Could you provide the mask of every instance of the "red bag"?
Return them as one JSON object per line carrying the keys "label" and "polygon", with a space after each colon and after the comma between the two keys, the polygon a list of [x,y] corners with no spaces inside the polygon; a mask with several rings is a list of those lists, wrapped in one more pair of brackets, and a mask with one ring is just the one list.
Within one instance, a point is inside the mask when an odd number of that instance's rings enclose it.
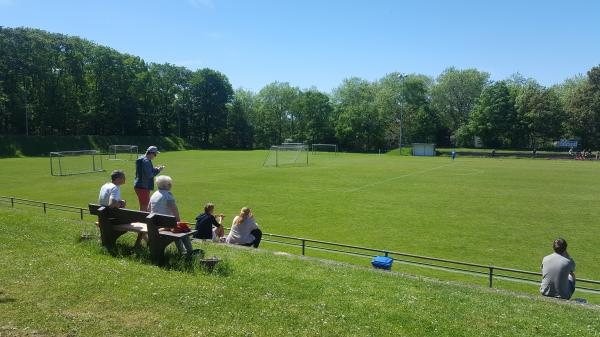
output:
{"label": "red bag", "polygon": [[177,233],[186,233],[191,231],[191,230],[188,223],[184,222],[177,222],[176,226],[173,228],[172,232]]}

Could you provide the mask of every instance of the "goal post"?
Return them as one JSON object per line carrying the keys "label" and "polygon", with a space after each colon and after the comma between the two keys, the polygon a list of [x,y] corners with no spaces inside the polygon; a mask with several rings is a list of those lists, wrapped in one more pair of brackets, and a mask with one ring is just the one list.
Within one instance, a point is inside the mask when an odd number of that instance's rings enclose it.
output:
{"label": "goal post", "polygon": [[133,160],[137,159],[138,155],[138,145],[110,145],[109,147],[108,160]]}
{"label": "goal post", "polygon": [[52,176],[65,176],[89,173],[104,172],[102,157],[98,150],[82,150],[78,151],[66,151],[50,152],[50,172]]}
{"label": "goal post", "polygon": [[323,153],[332,153],[337,156],[338,148],[337,144],[311,144],[311,150],[312,154]]}
{"label": "goal post", "polygon": [[285,167],[286,166],[308,166],[308,155],[309,149],[308,145],[297,143],[292,144],[288,143],[283,143],[285,144],[271,146],[267,155],[263,163],[263,166]]}

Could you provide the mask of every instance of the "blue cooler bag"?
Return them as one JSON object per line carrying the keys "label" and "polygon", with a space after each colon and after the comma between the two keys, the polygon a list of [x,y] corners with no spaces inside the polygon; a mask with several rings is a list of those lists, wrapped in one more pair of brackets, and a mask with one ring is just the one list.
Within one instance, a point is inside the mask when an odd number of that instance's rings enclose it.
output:
{"label": "blue cooler bag", "polygon": [[375,268],[389,270],[391,269],[393,261],[393,259],[388,257],[382,256],[377,256],[372,259],[371,263]]}

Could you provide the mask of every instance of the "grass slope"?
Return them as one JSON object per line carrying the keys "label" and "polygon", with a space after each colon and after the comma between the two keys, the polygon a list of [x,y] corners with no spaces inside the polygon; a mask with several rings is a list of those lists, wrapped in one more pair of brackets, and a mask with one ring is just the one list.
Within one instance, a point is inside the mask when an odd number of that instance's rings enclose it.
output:
{"label": "grass slope", "polygon": [[225,273],[183,272],[163,269],[136,261],[134,257],[113,257],[103,253],[96,242],[78,243],[79,222],[35,215],[22,211],[0,208],[0,266],[0,335],[13,336],[166,336],[473,336],[557,336],[561,335],[600,336],[600,312],[597,306],[584,306],[561,301],[519,296],[483,289],[405,277],[396,274],[332,264],[258,251],[211,244],[202,245],[209,255],[221,255],[227,268]]}
{"label": "grass slope", "polygon": [[[342,154],[334,155],[310,155],[311,167],[267,168],[261,167],[266,151],[184,151],[161,153],[154,163],[168,165],[164,173],[174,177],[174,193],[184,219],[192,220],[209,200],[217,204],[217,212],[225,213],[229,222],[244,204],[252,207],[264,231],[472,262],[539,271],[541,258],[550,252],[550,242],[559,235],[568,239],[570,253],[576,259],[579,278],[600,279],[600,265],[597,261],[600,251],[596,238],[600,237],[600,209],[597,202],[600,189],[597,179],[600,163],[595,162],[507,159],[460,158],[453,162],[446,158],[422,158],[391,155]],[[1,194],[82,206],[97,199],[98,187],[107,180],[108,173],[63,177],[50,177],[48,158],[0,159],[5,178]],[[106,169],[124,168],[129,178],[122,192],[132,208],[137,207],[133,187],[134,162],[104,161]]]}

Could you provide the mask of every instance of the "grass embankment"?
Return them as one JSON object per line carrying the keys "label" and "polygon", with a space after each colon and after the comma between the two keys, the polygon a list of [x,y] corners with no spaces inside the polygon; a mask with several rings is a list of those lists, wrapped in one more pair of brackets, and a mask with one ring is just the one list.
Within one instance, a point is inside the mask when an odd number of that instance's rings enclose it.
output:
{"label": "grass embankment", "polygon": [[159,146],[160,150],[167,151],[182,150],[192,148],[184,139],[176,137],[136,136],[34,136],[0,135],[0,157],[39,156],[47,156],[49,152],[58,151],[97,150],[103,152],[108,151],[110,145],[137,145],[140,153],[144,151],[148,146],[153,145]]}
{"label": "grass embankment", "polygon": [[[0,335],[15,336],[46,335],[109,336],[398,336],[402,335],[469,336],[556,336],[560,335],[595,336],[600,335],[600,312],[597,306],[584,306],[562,301],[521,296],[483,289],[405,277],[395,274],[278,255],[272,253],[211,244],[200,245],[210,255],[218,255],[224,259],[225,268],[212,273],[200,270],[189,272],[164,269],[138,261],[134,256],[116,257],[103,253],[96,241],[77,242],[80,224],[75,221],[40,216],[17,210],[0,209],[0,265]],[[125,240],[131,244],[132,236]]]}

